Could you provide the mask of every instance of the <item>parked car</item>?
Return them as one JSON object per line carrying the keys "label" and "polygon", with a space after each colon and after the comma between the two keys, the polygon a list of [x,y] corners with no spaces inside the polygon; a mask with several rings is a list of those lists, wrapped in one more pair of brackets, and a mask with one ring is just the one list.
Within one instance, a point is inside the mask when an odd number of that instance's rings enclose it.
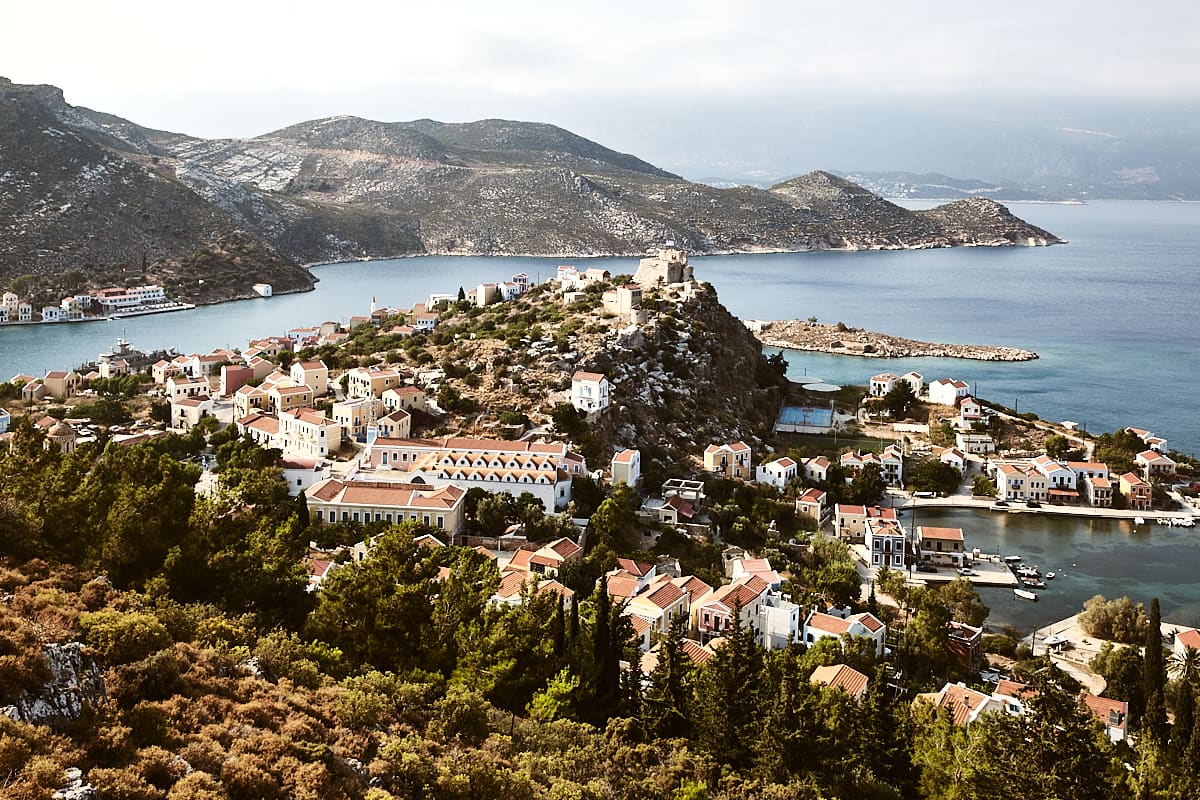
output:
{"label": "parked car", "polygon": [[932,565],[926,564],[918,564],[916,567],[916,571],[924,573],[937,573],[938,571],[936,567]]}
{"label": "parked car", "polygon": [[998,507],[1009,507],[1009,502],[1002,500],[998,500],[993,504]]}
{"label": "parked car", "polygon": [[967,567],[963,567],[958,570],[959,574],[963,576],[976,576],[979,574],[972,569]]}
{"label": "parked car", "polygon": [[1041,508],[1041,504],[1039,502],[1031,500],[1026,502],[1026,506],[1029,508]]}

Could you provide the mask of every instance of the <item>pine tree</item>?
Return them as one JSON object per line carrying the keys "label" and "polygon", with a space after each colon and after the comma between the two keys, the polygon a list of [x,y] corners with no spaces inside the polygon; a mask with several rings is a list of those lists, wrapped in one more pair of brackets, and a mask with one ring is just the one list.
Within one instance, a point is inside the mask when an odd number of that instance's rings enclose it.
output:
{"label": "pine tree", "polygon": [[[1200,725],[1193,724],[1192,734],[1186,745],[1186,749],[1183,760],[1185,768],[1194,776],[1200,777]],[[1193,712],[1193,720],[1200,718],[1200,702]]]}
{"label": "pine tree", "polygon": [[690,714],[691,706],[691,693],[695,670],[694,665],[683,649],[684,627],[685,618],[681,617],[673,622],[667,637],[660,643],[657,653],[657,662],[651,674],[642,704],[642,718],[647,731],[656,738],[684,738],[690,736],[693,724]]}
{"label": "pine tree", "polygon": [[731,614],[733,626],[716,649],[716,653],[702,668],[697,684],[695,703],[699,743],[709,752],[726,763],[738,767],[748,766],[751,760],[752,749],[761,729],[760,689],[763,672],[763,655],[753,629],[742,624],[740,604],[736,604]]}
{"label": "pine tree", "polygon": [[458,290],[457,301],[464,301],[466,298],[466,294],[464,289],[461,285]]}
{"label": "pine tree", "polygon": [[1159,743],[1165,741],[1167,730],[1166,708],[1164,691],[1165,681],[1165,671],[1161,639],[1161,622],[1159,602],[1157,598],[1152,598],[1143,657],[1143,684],[1146,701],[1146,709],[1143,719],[1142,728],[1146,735],[1152,737]]}
{"label": "pine tree", "polygon": [[593,633],[593,655],[596,672],[594,715],[598,721],[604,722],[618,712],[620,704],[620,669],[621,641],[615,641],[614,609],[606,586],[602,585],[597,590],[596,612]]}

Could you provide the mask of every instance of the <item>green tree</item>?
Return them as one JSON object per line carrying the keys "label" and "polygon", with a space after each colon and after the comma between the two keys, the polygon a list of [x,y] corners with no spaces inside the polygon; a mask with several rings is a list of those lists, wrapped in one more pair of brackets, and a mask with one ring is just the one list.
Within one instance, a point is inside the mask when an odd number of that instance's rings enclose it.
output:
{"label": "green tree", "polygon": [[692,726],[691,714],[692,688],[695,672],[693,663],[683,650],[686,619],[682,617],[674,621],[666,638],[659,644],[655,666],[651,674],[642,705],[642,719],[647,731],[657,738],[686,738],[691,734]]}
{"label": "green tree", "polygon": [[891,415],[893,419],[902,419],[907,416],[918,401],[910,383],[906,380],[898,382],[884,397],[882,405]]}
{"label": "green tree", "polygon": [[945,495],[953,494],[957,489],[961,476],[955,468],[936,459],[929,458],[919,461],[910,469],[906,469],[905,481],[909,490],[930,491]]}
{"label": "green tree", "polygon": [[634,550],[633,536],[636,524],[637,497],[633,489],[624,483],[615,487],[610,496],[601,503],[589,521],[589,542],[605,545],[617,553],[625,553]]}
{"label": "green tree", "polygon": [[847,499],[852,503],[860,505],[875,505],[882,497],[886,489],[886,485],[879,466],[875,464],[869,464],[858,471],[854,477],[846,493]]}
{"label": "green tree", "polygon": [[1096,656],[1091,660],[1090,665],[1107,682],[1103,696],[1128,702],[1131,721],[1139,721],[1145,709],[1144,683],[1142,676],[1142,656],[1135,647],[1116,647],[1110,643],[1106,642]]}
{"label": "green tree", "polygon": [[1157,742],[1162,743],[1166,741],[1167,728],[1165,686],[1165,671],[1161,631],[1161,621],[1158,598],[1152,598],[1143,653],[1143,689],[1146,700],[1146,712],[1142,722],[1142,731]]}
{"label": "green tree", "polygon": [[318,602],[307,623],[308,635],[340,648],[352,665],[372,665],[375,669],[396,671],[425,666],[430,660],[429,620],[432,614],[431,596],[436,567],[426,556],[427,551],[413,543],[415,524],[405,523],[391,528],[375,539],[370,557],[347,565],[329,575],[323,583]]}
{"label": "green tree", "polygon": [[761,727],[760,687],[764,664],[762,651],[755,639],[754,630],[742,623],[740,605],[735,605],[732,615],[733,627],[725,636],[722,644],[700,670],[695,695],[695,716],[698,744],[730,766],[743,767],[750,765],[756,738]]}
{"label": "green tree", "polygon": [[997,489],[993,481],[985,475],[976,475],[973,481],[972,492],[973,495],[983,497],[995,497]]}

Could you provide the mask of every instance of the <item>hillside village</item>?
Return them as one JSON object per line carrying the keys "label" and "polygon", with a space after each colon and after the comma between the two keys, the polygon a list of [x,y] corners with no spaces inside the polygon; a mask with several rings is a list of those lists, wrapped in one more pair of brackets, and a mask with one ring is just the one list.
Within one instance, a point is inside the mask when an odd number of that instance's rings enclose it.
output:
{"label": "hillside village", "polygon": [[[975,399],[964,381],[885,373],[870,377],[861,393],[836,395],[844,407],[818,414],[826,400],[784,380],[785,363],[765,358],[748,330],[725,312],[679,249],[642,260],[632,277],[564,266],[544,285],[531,284],[527,275],[429,297],[409,308],[372,308],[345,326],[327,322],[248,342],[246,349],[150,358],[121,341],[89,370],[14,376],[5,389],[0,437],[16,450],[35,436],[45,451],[65,455],[109,448],[179,446],[182,460],[198,465],[195,495],[221,498],[228,490],[230,448],[245,446],[265,454],[316,532],[302,559],[308,593],[319,599],[341,572],[369,564],[394,524],[411,523],[418,552],[470,551],[495,571],[486,604],[501,611],[536,603],[558,615],[577,615],[581,602],[611,604],[621,621],[626,667],[649,683],[680,654],[699,670],[742,632],[767,653],[801,646],[829,655],[810,678],[859,699],[879,680],[898,691],[937,688],[912,660],[915,651],[940,664],[941,689],[914,693],[965,727],[987,711],[1026,714],[1032,688],[1004,679],[987,691],[966,686],[993,662],[1012,664],[1008,633],[985,647],[986,613],[971,585],[1033,586],[1037,580],[971,545],[970,530],[912,524],[903,511],[929,503],[1025,513],[1150,514],[1192,525],[1196,461],[1168,451],[1166,439],[1135,427],[1097,438]],[[1082,691],[1078,701],[1116,743],[1125,739],[1131,712],[1127,699]],[[905,598],[928,589],[931,598],[956,597],[914,652],[921,617],[904,610]],[[439,555],[435,583],[455,579],[455,567]]]}

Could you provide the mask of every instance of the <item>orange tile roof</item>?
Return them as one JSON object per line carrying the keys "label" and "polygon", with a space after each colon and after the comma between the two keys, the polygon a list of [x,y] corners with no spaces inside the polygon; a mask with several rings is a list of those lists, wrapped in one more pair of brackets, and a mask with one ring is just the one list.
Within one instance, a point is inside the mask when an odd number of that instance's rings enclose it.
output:
{"label": "orange tile roof", "polygon": [[961,528],[938,527],[928,526],[920,526],[918,529],[921,539],[927,539],[947,541],[964,541],[964,536]]}
{"label": "orange tile roof", "polygon": [[837,617],[819,612],[814,612],[806,623],[806,627],[811,627],[821,631],[839,636],[848,632],[851,624],[849,620],[845,620]]}
{"label": "orange tile roof", "polygon": [[844,664],[834,664],[836,665],[819,667],[813,671],[810,679],[811,683],[843,689],[852,697],[861,698],[866,691],[869,680],[868,676]]}

